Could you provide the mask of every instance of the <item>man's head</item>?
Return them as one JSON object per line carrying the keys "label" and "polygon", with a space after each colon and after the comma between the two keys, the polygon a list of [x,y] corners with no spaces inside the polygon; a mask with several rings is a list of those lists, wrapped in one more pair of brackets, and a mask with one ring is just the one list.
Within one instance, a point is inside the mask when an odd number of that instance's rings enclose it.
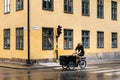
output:
{"label": "man's head", "polygon": [[78,46],[81,46],[81,43],[78,43]]}

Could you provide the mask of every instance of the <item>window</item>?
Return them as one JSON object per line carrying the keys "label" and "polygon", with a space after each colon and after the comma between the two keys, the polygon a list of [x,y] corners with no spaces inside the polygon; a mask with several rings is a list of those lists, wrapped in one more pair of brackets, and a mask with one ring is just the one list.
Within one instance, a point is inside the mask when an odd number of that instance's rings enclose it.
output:
{"label": "window", "polygon": [[10,0],[4,0],[4,13],[9,13],[10,11]]}
{"label": "window", "polygon": [[100,18],[104,18],[104,0],[97,0],[97,17]]}
{"label": "window", "polygon": [[54,46],[53,41],[53,29],[51,28],[42,28],[42,49],[50,50],[53,49],[53,44]]}
{"label": "window", "polygon": [[82,15],[87,16],[89,15],[89,0],[82,0]]}
{"label": "window", "polygon": [[112,2],[112,20],[117,20],[117,2],[113,1]]}
{"label": "window", "polygon": [[73,30],[69,30],[65,29],[64,32],[64,49],[73,49]]}
{"label": "window", "polygon": [[82,33],[82,44],[84,47],[85,48],[89,48],[90,46],[90,32],[88,31],[83,30]]}
{"label": "window", "polygon": [[22,10],[23,8],[23,0],[16,0],[16,10]]}
{"label": "window", "polygon": [[97,32],[97,47],[100,48],[104,48],[104,32]]}
{"label": "window", "polygon": [[24,45],[24,41],[23,34],[24,36],[23,28],[17,28],[16,31],[16,49],[23,50],[24,46],[23,43]]}
{"label": "window", "polygon": [[53,10],[53,0],[43,0],[43,9],[46,10]]}
{"label": "window", "polygon": [[64,0],[64,12],[67,13],[73,13],[73,0]]}
{"label": "window", "polygon": [[10,29],[4,29],[4,49],[10,49]]}
{"label": "window", "polygon": [[112,48],[117,48],[117,33],[112,33]]}

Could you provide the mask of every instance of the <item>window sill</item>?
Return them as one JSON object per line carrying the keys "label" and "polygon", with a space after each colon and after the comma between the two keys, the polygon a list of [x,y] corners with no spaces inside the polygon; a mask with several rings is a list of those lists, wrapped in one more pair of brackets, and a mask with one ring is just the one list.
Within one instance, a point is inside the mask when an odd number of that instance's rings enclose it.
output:
{"label": "window sill", "polygon": [[101,49],[105,47],[96,47]]}
{"label": "window sill", "polygon": [[6,50],[10,50],[10,48],[3,48]]}
{"label": "window sill", "polygon": [[41,49],[44,50],[54,50],[52,49]]}
{"label": "window sill", "polygon": [[91,47],[84,47],[85,49],[89,49]]}
{"label": "window sill", "polygon": [[23,50],[25,49],[20,49],[16,48],[16,50]]}
{"label": "window sill", "polygon": [[112,47],[114,49],[119,47]]}
{"label": "window sill", "polygon": [[117,21],[117,19],[112,19],[113,21]]}
{"label": "window sill", "polygon": [[73,48],[64,48],[64,50],[73,50]]}
{"label": "window sill", "polygon": [[73,12],[70,12],[64,11],[64,13],[71,14],[73,14]]}
{"label": "window sill", "polygon": [[88,16],[89,17],[91,15],[87,14],[82,14],[82,16]]}
{"label": "window sill", "polygon": [[16,9],[16,11],[22,11],[24,9]]}
{"label": "window sill", "polygon": [[104,19],[104,17],[98,17],[96,18],[103,19]]}
{"label": "window sill", "polygon": [[7,14],[10,14],[10,12],[4,12],[5,16]]}
{"label": "window sill", "polygon": [[55,11],[53,9],[43,8],[43,10],[48,11]]}

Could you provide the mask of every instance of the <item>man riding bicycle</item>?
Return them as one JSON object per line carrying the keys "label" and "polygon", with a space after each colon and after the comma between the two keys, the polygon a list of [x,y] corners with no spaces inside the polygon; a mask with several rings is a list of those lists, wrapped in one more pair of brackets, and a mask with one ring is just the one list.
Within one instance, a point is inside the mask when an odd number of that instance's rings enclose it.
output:
{"label": "man riding bicycle", "polygon": [[[84,49],[81,43],[77,43],[79,44],[76,46],[74,54],[78,54],[77,55],[76,63],[78,63],[78,62],[83,55],[84,57]],[[78,51],[78,52],[77,53],[77,51]]]}

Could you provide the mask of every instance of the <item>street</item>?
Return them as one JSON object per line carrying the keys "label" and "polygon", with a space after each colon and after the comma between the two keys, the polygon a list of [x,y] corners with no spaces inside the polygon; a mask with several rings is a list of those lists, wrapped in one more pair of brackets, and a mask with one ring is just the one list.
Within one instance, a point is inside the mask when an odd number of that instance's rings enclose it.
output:
{"label": "street", "polygon": [[82,70],[78,68],[77,67],[75,71],[71,71],[63,70],[62,67],[58,67],[43,69],[27,69],[29,70],[23,69],[15,69],[5,68],[1,67],[0,70],[0,80],[120,80],[120,66],[119,68],[120,64],[118,63],[109,64],[111,63],[107,64],[103,64],[89,65],[86,67],[87,68]]}

